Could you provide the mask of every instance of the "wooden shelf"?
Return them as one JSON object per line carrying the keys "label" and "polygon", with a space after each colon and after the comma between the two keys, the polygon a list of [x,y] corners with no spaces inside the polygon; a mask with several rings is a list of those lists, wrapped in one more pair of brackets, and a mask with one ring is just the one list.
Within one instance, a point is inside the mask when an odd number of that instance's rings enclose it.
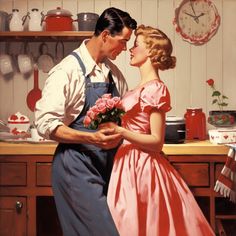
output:
{"label": "wooden shelf", "polygon": [[17,41],[15,42],[22,41],[30,41],[34,42],[47,41],[73,41],[75,42],[85,40],[83,39],[92,37],[93,33],[92,31],[19,31],[15,32],[11,31],[12,32],[0,32],[0,41],[2,42],[7,41],[5,42],[13,41]]}

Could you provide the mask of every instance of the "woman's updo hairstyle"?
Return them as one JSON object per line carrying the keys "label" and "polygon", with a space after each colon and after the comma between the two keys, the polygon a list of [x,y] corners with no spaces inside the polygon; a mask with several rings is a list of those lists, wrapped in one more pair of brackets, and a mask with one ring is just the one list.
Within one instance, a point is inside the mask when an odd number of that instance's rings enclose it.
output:
{"label": "woman's updo hairstyle", "polygon": [[136,36],[140,35],[144,36],[144,41],[146,44],[148,49],[150,49],[150,58],[153,66],[161,70],[166,70],[172,68],[174,68],[176,64],[176,57],[172,56],[171,56],[173,48],[170,39],[160,30],[149,26],[139,25],[135,31]]}

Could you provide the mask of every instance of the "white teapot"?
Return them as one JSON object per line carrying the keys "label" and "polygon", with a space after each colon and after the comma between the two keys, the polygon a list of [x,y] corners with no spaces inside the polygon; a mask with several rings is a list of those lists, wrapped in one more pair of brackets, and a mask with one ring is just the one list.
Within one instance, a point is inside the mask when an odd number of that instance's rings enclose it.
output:
{"label": "white teapot", "polygon": [[38,11],[40,10],[36,8],[33,8],[29,14],[29,31],[42,31],[42,27],[43,13]]}
{"label": "white teapot", "polygon": [[18,9],[13,9],[12,12],[12,14],[10,14],[10,20],[9,27],[10,31],[23,31],[23,22],[20,16],[19,11]]}

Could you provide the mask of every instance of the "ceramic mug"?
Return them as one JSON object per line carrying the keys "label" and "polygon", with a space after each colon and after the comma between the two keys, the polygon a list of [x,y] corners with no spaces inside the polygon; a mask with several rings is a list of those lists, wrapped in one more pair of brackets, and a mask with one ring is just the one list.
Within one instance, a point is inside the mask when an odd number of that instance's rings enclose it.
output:
{"label": "ceramic mug", "polygon": [[1,56],[0,54],[0,70],[2,74],[2,75],[6,75],[12,73],[13,73],[14,70],[13,65],[12,57],[10,55],[6,54],[2,54]]}
{"label": "ceramic mug", "polygon": [[33,69],[33,65],[31,56],[26,54],[19,54],[17,58],[18,66],[21,73],[24,74],[31,73]]}
{"label": "ceramic mug", "polygon": [[43,140],[43,136],[42,138],[38,133],[38,132],[36,128],[32,128],[30,129],[31,137],[32,141],[39,141]]}

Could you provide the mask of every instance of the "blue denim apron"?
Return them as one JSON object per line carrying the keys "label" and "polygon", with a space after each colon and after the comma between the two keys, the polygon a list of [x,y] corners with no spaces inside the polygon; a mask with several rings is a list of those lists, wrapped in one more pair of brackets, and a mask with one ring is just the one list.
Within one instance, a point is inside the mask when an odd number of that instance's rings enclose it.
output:
{"label": "blue denim apron", "polygon": [[[60,143],[57,148],[54,156],[52,174],[52,186],[58,214],[63,231],[63,236],[112,236],[118,234],[107,204],[106,196],[113,160],[116,150],[114,149],[107,151],[93,145],[85,144],[66,144]],[[109,74],[109,83],[101,82],[92,84],[89,76],[85,77],[85,103],[82,111],[75,121],[69,127],[78,130],[89,132],[94,132],[94,130],[90,130],[84,127],[83,122],[85,116],[88,109],[95,104],[95,101],[105,93],[110,93],[114,96],[120,96],[110,73]],[[85,76],[85,67],[78,54],[72,53],[77,59]]]}

